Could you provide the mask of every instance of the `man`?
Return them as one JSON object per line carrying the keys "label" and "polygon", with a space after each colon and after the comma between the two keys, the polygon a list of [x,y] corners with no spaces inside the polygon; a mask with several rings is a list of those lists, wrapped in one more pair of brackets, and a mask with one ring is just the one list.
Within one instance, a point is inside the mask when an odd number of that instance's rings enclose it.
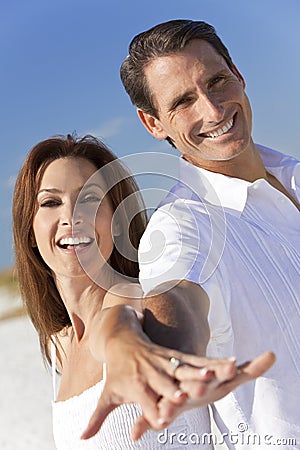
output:
{"label": "man", "polygon": [[[248,447],[287,444],[291,449],[300,444],[299,381],[300,368],[299,331],[300,256],[300,220],[299,207],[300,185],[300,164],[295,159],[254,143],[251,134],[252,111],[245,90],[245,82],[213,27],[205,23],[185,20],[173,20],[156,26],[136,36],[131,42],[128,56],[121,67],[121,78],[125,88],[137,110],[140,120],[153,137],[168,140],[181,154],[180,181],[152,217],[140,245],[140,281],[146,294],[145,307],[151,312],[144,326],[153,317],[173,327],[169,342],[187,342],[185,332],[189,325],[189,333],[197,335],[195,350],[216,358],[234,355],[240,360],[251,358],[267,349],[273,349],[277,356],[277,363],[265,376],[246,384],[216,403],[213,408],[214,417],[221,431],[228,434],[227,444],[231,448],[239,448],[248,443]],[[147,251],[149,236],[157,230],[165,234],[165,250],[153,247],[150,257]],[[208,320],[210,336],[207,343],[204,331]],[[203,417],[203,428],[208,422]]]}

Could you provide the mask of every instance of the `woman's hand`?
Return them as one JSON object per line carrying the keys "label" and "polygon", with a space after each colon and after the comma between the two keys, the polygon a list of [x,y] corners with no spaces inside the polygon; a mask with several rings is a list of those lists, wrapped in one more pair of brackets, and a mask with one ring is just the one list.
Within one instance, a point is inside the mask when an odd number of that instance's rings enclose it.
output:
{"label": "woman's hand", "polygon": [[[227,359],[215,360],[187,354],[153,344],[147,337],[138,323],[133,309],[127,306],[121,305],[114,307],[107,311],[107,315],[118,314],[118,319],[114,326],[109,320],[109,327],[114,330],[106,343],[104,352],[107,371],[107,380],[97,407],[82,437],[84,439],[91,437],[99,430],[104,420],[111,411],[122,403],[139,403],[144,414],[132,430],[133,438],[139,438],[148,427],[157,430],[161,429],[181,412],[184,404],[190,398],[186,404],[187,408],[206,405],[222,397],[243,382],[251,379],[249,375],[243,376],[238,372],[235,359]],[[181,362],[174,372],[174,364],[169,363],[172,357]],[[250,374],[255,377],[255,366],[250,365]],[[266,366],[267,361],[263,360],[262,369]],[[190,402],[195,399],[195,403]]]}
{"label": "woman's hand", "polygon": [[[252,360],[237,367],[235,371],[233,365],[230,369],[226,364],[226,360],[221,363],[223,367],[216,372],[212,369],[218,365],[215,360],[208,360],[207,365],[207,370],[202,370],[203,377],[201,380],[186,378],[187,373],[182,370],[183,366],[177,369],[176,376],[182,380],[179,384],[181,390],[189,394],[187,399],[182,405],[177,405],[172,401],[164,397],[160,399],[157,406],[163,427],[167,426],[182,412],[192,408],[205,406],[222,398],[242,384],[260,376],[268,370],[275,362],[275,355],[271,352],[267,352]],[[139,439],[145,431],[152,428],[145,415],[141,415],[137,420],[132,430],[131,435],[133,440]],[[222,382],[218,380],[216,373],[224,373],[229,369],[228,378]]]}

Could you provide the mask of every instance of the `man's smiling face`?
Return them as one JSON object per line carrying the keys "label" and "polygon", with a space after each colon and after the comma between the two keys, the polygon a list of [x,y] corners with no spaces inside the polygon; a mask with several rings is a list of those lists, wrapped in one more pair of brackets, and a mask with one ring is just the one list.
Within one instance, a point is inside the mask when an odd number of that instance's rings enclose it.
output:
{"label": "man's smiling face", "polygon": [[204,167],[209,166],[211,162],[228,161],[243,153],[248,147],[251,141],[251,133],[252,115],[248,98],[245,93],[245,82],[237,69],[230,70],[226,62],[209,43],[203,40],[196,39],[192,41],[180,52],[154,59],[145,69],[145,73],[155,106],[158,113],[158,118],[154,118],[138,110],[140,117],[149,132],[159,139],[165,139],[169,137],[180,152],[187,160],[196,165]]}

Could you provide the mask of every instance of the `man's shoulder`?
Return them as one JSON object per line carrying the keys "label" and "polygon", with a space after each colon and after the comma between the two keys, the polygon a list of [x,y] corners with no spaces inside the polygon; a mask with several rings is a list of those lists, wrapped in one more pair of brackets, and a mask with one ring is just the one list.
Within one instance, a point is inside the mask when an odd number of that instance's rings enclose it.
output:
{"label": "man's shoulder", "polygon": [[161,246],[165,242],[163,236],[170,242],[174,242],[178,240],[183,240],[187,246],[187,241],[195,240],[198,241],[201,234],[202,243],[210,238],[212,223],[212,216],[213,212],[202,202],[182,198],[178,198],[173,201],[167,201],[159,206],[151,216],[145,231],[141,240],[143,242],[154,239],[158,241],[162,240]]}
{"label": "man's shoulder", "polygon": [[193,192],[191,188],[181,181],[178,181],[169,191],[165,197],[159,204],[157,208],[157,210],[167,205],[173,205],[177,201],[191,200],[193,197]]}
{"label": "man's shoulder", "polygon": [[255,144],[259,151],[264,163],[266,166],[271,165],[276,165],[281,166],[292,165],[299,164],[300,160],[294,156],[290,155],[291,154],[284,153],[276,149],[271,148],[261,144],[255,143],[257,144]]}

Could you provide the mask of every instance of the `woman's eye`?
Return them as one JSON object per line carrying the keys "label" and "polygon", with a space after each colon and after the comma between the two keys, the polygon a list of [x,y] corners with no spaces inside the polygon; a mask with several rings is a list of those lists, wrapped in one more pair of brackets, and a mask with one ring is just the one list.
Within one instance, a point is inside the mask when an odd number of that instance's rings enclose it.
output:
{"label": "woman's eye", "polygon": [[87,194],[82,197],[81,197],[80,201],[81,203],[92,202],[100,202],[101,200],[100,196],[96,194]]}
{"label": "woman's eye", "polygon": [[59,201],[51,199],[47,200],[45,200],[40,203],[40,207],[52,207],[57,206],[61,203]]}

